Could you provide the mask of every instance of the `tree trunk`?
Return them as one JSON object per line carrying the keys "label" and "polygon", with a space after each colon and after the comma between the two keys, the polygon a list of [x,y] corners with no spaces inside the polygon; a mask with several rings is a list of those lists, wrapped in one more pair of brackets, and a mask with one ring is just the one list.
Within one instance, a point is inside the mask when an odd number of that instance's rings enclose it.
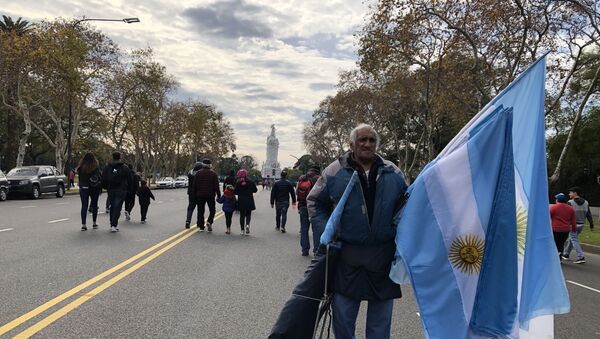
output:
{"label": "tree trunk", "polygon": [[18,108],[19,109],[25,125],[25,129],[21,134],[19,141],[19,145],[16,163],[16,167],[20,167],[23,166],[24,159],[26,152],[27,141],[29,140],[29,136],[31,132],[31,122],[30,118],[29,111],[19,99]]}
{"label": "tree trunk", "polygon": [[563,164],[565,158],[575,132],[584,110],[586,104],[594,90],[598,81],[600,74],[600,65],[596,71],[593,79],[589,86],[587,91],[579,107],[571,129],[568,134],[567,139],[564,146],[562,150],[554,172],[549,179],[553,184],[559,180]]}

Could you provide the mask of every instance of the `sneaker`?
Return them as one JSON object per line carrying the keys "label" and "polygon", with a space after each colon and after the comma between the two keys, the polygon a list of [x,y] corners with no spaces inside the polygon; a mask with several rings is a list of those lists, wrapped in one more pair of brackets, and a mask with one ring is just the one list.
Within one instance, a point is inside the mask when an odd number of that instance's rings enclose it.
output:
{"label": "sneaker", "polygon": [[146,224],[146,221],[145,220],[141,220],[141,224]]}
{"label": "sneaker", "polygon": [[227,228],[226,232],[224,233],[228,235],[232,233],[231,232],[229,228]]}
{"label": "sneaker", "polygon": [[118,230],[115,226],[111,226],[110,232],[111,231],[113,233],[118,231]]}
{"label": "sneaker", "polygon": [[130,218],[130,213],[127,211],[124,212],[126,220],[128,221],[132,218]]}
{"label": "sneaker", "polygon": [[245,234],[248,235],[250,234],[250,229],[248,224],[245,229]]}
{"label": "sneaker", "polygon": [[574,264],[582,264],[586,262],[584,257],[581,257],[574,261]]}
{"label": "sneaker", "polygon": [[278,226],[276,226],[275,229],[276,231],[280,231],[280,227]]}
{"label": "sneaker", "polygon": [[190,228],[190,222],[186,222],[185,224],[185,228],[188,229]]}
{"label": "sneaker", "polygon": [[208,233],[212,232],[212,224],[208,223],[207,226],[207,232],[210,232]]}
{"label": "sneaker", "polygon": [[282,226],[281,231],[281,233],[286,233],[285,227],[284,229]]}
{"label": "sneaker", "polygon": [[199,230],[199,232],[204,232],[205,230],[205,228],[204,227],[200,227]]}
{"label": "sneaker", "polygon": [[86,225],[82,225],[81,230],[82,231],[87,231],[87,229]]}
{"label": "sneaker", "polygon": [[562,255],[561,254],[561,258],[564,260],[570,260],[568,256]]}
{"label": "sneaker", "polygon": [[240,235],[245,235],[245,231],[243,228],[240,232]]}
{"label": "sneaker", "polygon": [[93,226],[93,229],[98,229],[98,224],[93,224],[92,228]]}

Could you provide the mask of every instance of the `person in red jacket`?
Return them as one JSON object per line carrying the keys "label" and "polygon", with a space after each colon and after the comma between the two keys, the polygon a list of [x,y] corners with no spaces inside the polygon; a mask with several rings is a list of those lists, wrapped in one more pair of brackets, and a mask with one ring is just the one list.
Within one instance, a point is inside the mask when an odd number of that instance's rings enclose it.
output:
{"label": "person in red jacket", "polygon": [[561,255],[563,251],[565,242],[569,236],[569,232],[576,232],[576,217],[574,208],[567,203],[568,199],[566,195],[560,192],[559,194],[555,195],[556,203],[550,207],[550,212],[553,234],[559,257],[562,262]]}

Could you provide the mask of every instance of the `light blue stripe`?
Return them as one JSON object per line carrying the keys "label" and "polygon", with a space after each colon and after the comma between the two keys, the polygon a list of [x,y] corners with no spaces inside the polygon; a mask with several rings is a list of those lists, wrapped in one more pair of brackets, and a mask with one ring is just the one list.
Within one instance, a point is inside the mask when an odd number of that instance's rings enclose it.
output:
{"label": "light blue stripe", "polygon": [[337,226],[340,222],[341,217],[345,206],[349,196],[358,178],[358,174],[357,171],[354,171],[350,179],[348,184],[345,189],[342,196],[331,214],[328,220],[324,231],[320,238],[320,244],[329,244],[334,238],[336,231]]}
{"label": "light blue stripe", "polygon": [[[433,338],[466,338],[468,331],[468,323],[465,318],[462,303],[460,291],[455,280],[452,267],[448,260],[446,250],[439,227],[427,195],[423,177],[421,174],[411,187],[410,197],[402,213],[396,238],[397,250],[396,255],[402,257],[406,262],[426,333],[426,336]],[[390,276],[394,275],[393,271]]]}

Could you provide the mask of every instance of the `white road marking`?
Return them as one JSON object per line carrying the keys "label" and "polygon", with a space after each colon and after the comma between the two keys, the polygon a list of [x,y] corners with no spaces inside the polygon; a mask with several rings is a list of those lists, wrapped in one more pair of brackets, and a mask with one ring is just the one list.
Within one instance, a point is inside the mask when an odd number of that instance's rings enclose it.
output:
{"label": "white road marking", "polygon": [[28,206],[23,206],[19,207],[22,209],[29,208],[34,208],[37,206],[30,205]]}
{"label": "white road marking", "polygon": [[56,203],[56,205],[67,205],[70,203],[62,202],[60,203]]}
{"label": "white road marking", "polygon": [[47,223],[56,223],[58,222],[70,220],[70,218],[65,218],[63,219],[59,219],[50,221]]}
{"label": "white road marking", "polygon": [[157,204],[161,204],[165,202],[163,201],[158,201]]}
{"label": "white road marking", "polygon": [[5,229],[0,229],[0,232],[11,231],[15,229],[12,228],[9,228]]}
{"label": "white road marking", "polygon": [[595,292],[600,293],[600,290],[596,289],[590,287],[573,281],[567,280],[567,282],[568,282],[575,285],[588,289]]}

